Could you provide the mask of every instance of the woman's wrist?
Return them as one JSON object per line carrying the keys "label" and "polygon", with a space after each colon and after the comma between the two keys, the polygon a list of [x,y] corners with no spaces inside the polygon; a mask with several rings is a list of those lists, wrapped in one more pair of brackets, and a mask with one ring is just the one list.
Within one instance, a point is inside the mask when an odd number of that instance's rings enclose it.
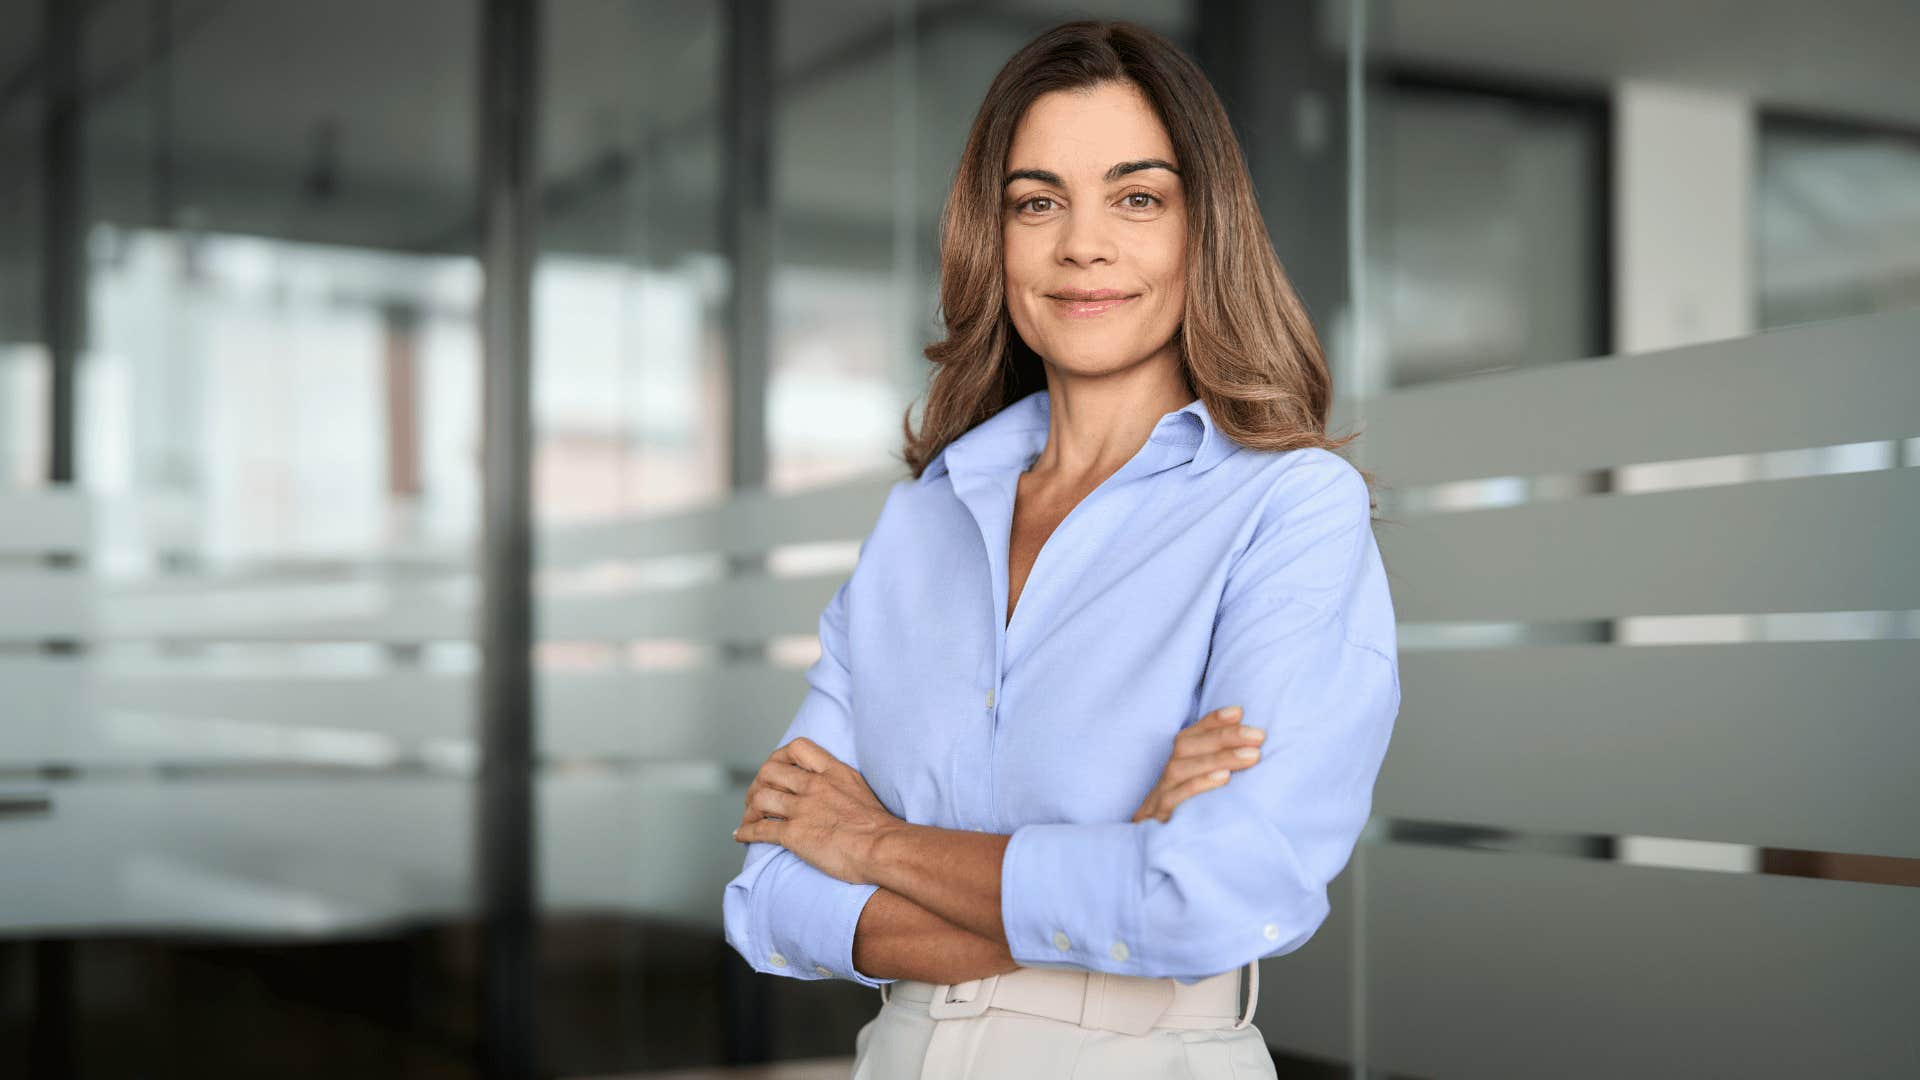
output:
{"label": "woman's wrist", "polygon": [[854,969],[870,978],[904,978],[936,983],[956,983],[1008,972],[1017,967],[1007,947],[951,923],[909,899],[879,887],[866,904],[857,925],[853,947]]}

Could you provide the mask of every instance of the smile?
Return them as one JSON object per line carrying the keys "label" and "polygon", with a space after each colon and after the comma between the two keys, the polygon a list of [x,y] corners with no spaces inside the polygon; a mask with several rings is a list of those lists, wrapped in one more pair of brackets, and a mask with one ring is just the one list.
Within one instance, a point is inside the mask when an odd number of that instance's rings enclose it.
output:
{"label": "smile", "polygon": [[1133,296],[1116,297],[1091,300],[1068,300],[1055,297],[1049,297],[1052,303],[1067,317],[1078,318],[1099,316],[1139,298],[1137,294]]}

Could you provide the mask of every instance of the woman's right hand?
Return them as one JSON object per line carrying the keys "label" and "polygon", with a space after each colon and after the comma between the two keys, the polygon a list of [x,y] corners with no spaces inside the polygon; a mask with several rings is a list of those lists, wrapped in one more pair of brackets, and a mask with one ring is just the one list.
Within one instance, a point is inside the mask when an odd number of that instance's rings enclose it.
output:
{"label": "woman's right hand", "polygon": [[[1259,761],[1259,745],[1266,735],[1262,729],[1239,725],[1242,712],[1240,706],[1226,706],[1209,713],[1176,735],[1172,754],[1158,781],[1132,819],[1136,823],[1151,817],[1167,823],[1174,808],[1198,793],[1222,786],[1229,780],[1231,771],[1247,767]],[[1235,751],[1251,747],[1253,755],[1240,756]]]}

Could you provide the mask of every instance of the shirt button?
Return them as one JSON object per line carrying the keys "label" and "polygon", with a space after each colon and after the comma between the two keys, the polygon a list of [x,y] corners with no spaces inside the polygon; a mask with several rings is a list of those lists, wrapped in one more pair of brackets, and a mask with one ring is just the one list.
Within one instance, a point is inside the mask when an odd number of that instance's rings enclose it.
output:
{"label": "shirt button", "polygon": [[985,698],[985,704],[987,708],[992,708],[995,703],[995,694],[994,690],[990,688],[986,693]]}
{"label": "shirt button", "polygon": [[1264,927],[1263,934],[1270,941],[1279,939],[1280,935],[1279,927],[1275,924],[1269,923]]}
{"label": "shirt button", "polygon": [[1126,961],[1130,954],[1127,946],[1122,942],[1116,941],[1110,949],[1111,956],[1117,961]]}
{"label": "shirt button", "polygon": [[781,967],[787,966],[788,961],[783,955],[776,951],[770,954],[769,960],[774,966]]}
{"label": "shirt button", "polygon": [[832,972],[823,965],[817,965],[815,967],[815,971],[823,977],[832,977]]}
{"label": "shirt button", "polygon": [[1063,931],[1056,931],[1053,936],[1053,942],[1057,949],[1061,951],[1068,951],[1071,947],[1070,941]]}

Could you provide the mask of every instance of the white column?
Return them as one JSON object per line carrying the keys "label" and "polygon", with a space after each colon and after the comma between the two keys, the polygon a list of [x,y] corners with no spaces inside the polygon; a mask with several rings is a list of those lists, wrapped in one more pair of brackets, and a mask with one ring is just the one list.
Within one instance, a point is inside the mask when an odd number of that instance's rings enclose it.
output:
{"label": "white column", "polygon": [[1614,334],[1618,352],[1640,352],[1748,335],[1754,332],[1753,211],[1755,124],[1751,102],[1731,95],[1627,81],[1615,87],[1614,173],[1616,241]]}
{"label": "white column", "polygon": [[[1617,353],[1635,353],[1750,335],[1755,331],[1753,208],[1755,145],[1755,115],[1750,101],[1720,93],[1630,81],[1615,86],[1614,161],[1615,273],[1614,339]],[[1621,837],[1618,856],[1624,862],[1740,871],[1757,869],[1758,851],[1743,845],[1702,845],[1662,838]],[[1615,491],[1626,492],[1693,483],[1752,479],[1752,458],[1736,457],[1698,463],[1630,466],[1614,472]],[[1706,615],[1682,625],[1662,619],[1661,640],[1754,638],[1752,620],[1735,615]],[[1615,623],[1619,642],[1629,644],[1649,638],[1644,621],[1630,618]]]}
{"label": "white column", "polygon": [[[1753,210],[1755,139],[1753,107],[1747,99],[1687,88],[1630,81],[1614,87],[1614,337],[1617,353],[1637,353],[1750,335],[1755,329]],[[1738,482],[1754,478],[1751,458],[1732,457],[1693,463],[1627,466],[1614,471],[1615,491],[1629,492],[1705,483]],[[1664,620],[1657,626],[1661,640],[1739,640],[1751,637],[1749,619],[1710,615],[1697,620]],[[1616,626],[1621,642],[1650,641],[1651,628],[1643,620],[1623,619]]]}

